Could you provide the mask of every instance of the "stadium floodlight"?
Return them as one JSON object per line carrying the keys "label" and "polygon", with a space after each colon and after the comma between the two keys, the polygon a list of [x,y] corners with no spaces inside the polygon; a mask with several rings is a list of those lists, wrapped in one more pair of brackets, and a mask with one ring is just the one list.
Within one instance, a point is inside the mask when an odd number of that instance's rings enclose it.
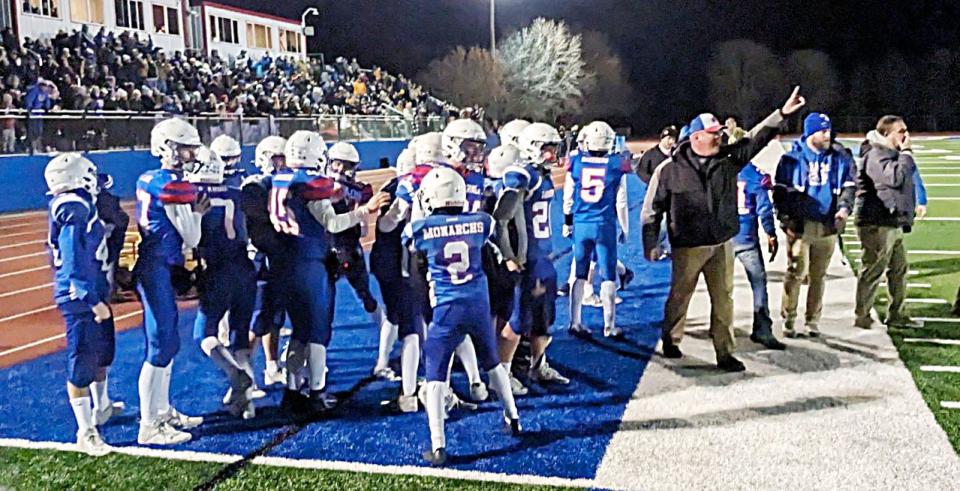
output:
{"label": "stadium floodlight", "polygon": [[309,7],[302,13],[301,22],[302,31],[305,36],[310,37],[314,36],[315,32],[313,26],[308,26],[306,23],[306,18],[310,15],[319,15],[319,10],[315,7]]}
{"label": "stadium floodlight", "polygon": [[496,0],[490,0],[490,29],[491,51],[492,56],[496,56],[496,46],[495,23],[495,10]]}

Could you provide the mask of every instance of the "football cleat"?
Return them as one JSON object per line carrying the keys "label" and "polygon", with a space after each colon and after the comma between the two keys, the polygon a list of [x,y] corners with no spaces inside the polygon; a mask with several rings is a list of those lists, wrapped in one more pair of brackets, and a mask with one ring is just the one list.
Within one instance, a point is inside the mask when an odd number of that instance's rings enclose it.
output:
{"label": "football cleat", "polygon": [[512,373],[509,374],[510,380],[511,391],[514,396],[519,396],[528,395],[529,389],[523,385],[521,381],[515,377]]}
{"label": "football cleat", "polygon": [[397,402],[399,410],[404,413],[412,413],[417,412],[419,408],[419,404],[417,395],[411,395],[407,396],[401,394],[399,397]]}
{"label": "football cleat", "polygon": [[203,417],[195,416],[188,416],[181,413],[172,407],[169,410],[165,415],[161,415],[161,420],[176,429],[192,429],[202,424],[204,420]]}
{"label": "football cleat", "polygon": [[393,369],[389,367],[383,367],[381,368],[375,368],[373,374],[376,378],[387,381],[393,382],[400,381],[401,377],[397,375]]}
{"label": "football cleat", "polygon": [[543,361],[538,368],[529,370],[529,379],[542,384],[555,384],[566,385],[570,383],[569,379],[563,376],[556,370],[549,366],[547,362]]}
{"label": "football cleat", "polygon": [[522,433],[522,429],[519,418],[511,418],[504,413],[504,418],[505,428],[510,434],[514,436],[518,436]]}
{"label": "football cleat", "polygon": [[307,412],[308,408],[308,399],[299,392],[287,389],[284,393],[281,403],[281,407],[283,411],[291,415],[299,415]]}
{"label": "football cleat", "polygon": [[583,306],[592,307],[602,307],[602,302],[598,295],[592,294],[583,298],[582,303]]}
{"label": "football cleat", "polygon": [[113,416],[117,416],[123,413],[125,409],[125,403],[117,401],[113,401],[106,407],[95,411],[93,415],[93,421],[95,426],[100,426],[106,424]]}
{"label": "football cleat", "polygon": [[338,403],[338,399],[333,395],[328,393],[324,390],[310,390],[309,405],[312,410],[316,412],[322,412],[329,411],[335,408]]}
{"label": "football cleat", "polygon": [[568,331],[571,335],[579,337],[591,337],[592,333],[588,328],[581,324],[572,324],[568,327]]}
{"label": "football cleat", "polygon": [[445,391],[444,410],[444,418],[447,419],[452,411],[459,408],[474,411],[478,409],[479,405],[468,402],[462,400],[451,388],[447,387]]}
{"label": "football cleat", "polygon": [[625,273],[619,276],[620,284],[618,290],[622,291],[626,289],[629,284],[635,277],[634,272],[628,268],[625,268]]}
{"label": "football cleat", "polygon": [[447,459],[447,454],[445,448],[440,448],[433,451],[426,451],[422,453],[423,459],[429,463],[434,466],[440,466],[444,465]]}
{"label": "football cleat", "polygon": [[96,429],[92,428],[85,432],[77,434],[77,447],[79,451],[91,456],[97,457],[106,455],[110,453],[114,450],[111,446],[104,443]]}
{"label": "football cleat", "polygon": [[621,328],[613,326],[605,326],[603,332],[605,337],[610,337],[618,339],[623,338],[623,331]]}
{"label": "football cleat", "polygon": [[265,369],[263,373],[264,383],[265,386],[269,386],[279,384],[286,384],[286,375],[284,370],[277,368],[279,369],[273,370]]}
{"label": "football cleat", "polygon": [[483,382],[477,382],[470,385],[470,391],[471,399],[476,402],[481,402],[486,400],[489,396],[486,386]]}
{"label": "football cleat", "polygon": [[569,295],[570,288],[570,284],[569,283],[565,283],[561,285],[560,285],[558,289],[557,294],[559,296],[565,296]]}
{"label": "football cleat", "polygon": [[146,425],[141,424],[138,433],[137,441],[141,445],[174,445],[190,441],[193,436],[189,433],[180,431],[172,426],[166,421],[159,421],[155,423]]}

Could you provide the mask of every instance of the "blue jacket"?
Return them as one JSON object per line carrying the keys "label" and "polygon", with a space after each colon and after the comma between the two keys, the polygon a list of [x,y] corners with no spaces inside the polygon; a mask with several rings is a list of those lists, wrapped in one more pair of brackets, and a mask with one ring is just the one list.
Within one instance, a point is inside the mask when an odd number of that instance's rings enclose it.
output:
{"label": "blue jacket", "polygon": [[740,171],[737,179],[738,195],[738,206],[740,230],[733,240],[736,246],[753,246],[759,243],[758,218],[767,236],[775,236],[776,232],[775,228],[772,203],[769,194],[772,184],[772,178],[753,164],[751,162]]}
{"label": "blue jacket", "polygon": [[927,196],[927,192],[924,184],[918,167],[916,167],[913,174],[913,179],[916,195],[917,206],[918,205],[926,206],[928,201]]}
{"label": "blue jacket", "polygon": [[835,144],[828,150],[821,152],[815,152],[800,138],[794,144],[791,150],[782,156],[776,172],[774,194],[774,201],[782,226],[798,234],[802,234],[804,221],[814,221],[822,223],[831,231],[834,227],[837,210],[844,209],[852,215],[854,195],[856,191],[855,166],[849,153],[839,144]]}

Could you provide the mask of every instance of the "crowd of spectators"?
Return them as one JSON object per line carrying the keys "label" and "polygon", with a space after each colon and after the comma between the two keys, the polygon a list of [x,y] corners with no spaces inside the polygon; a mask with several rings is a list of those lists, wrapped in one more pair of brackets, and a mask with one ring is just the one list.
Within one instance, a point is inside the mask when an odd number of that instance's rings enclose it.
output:
{"label": "crowd of spectators", "polygon": [[[429,115],[446,115],[450,110],[418,85],[402,75],[394,75],[378,67],[362,70],[355,59],[336,58],[332,63],[268,55],[255,60],[245,52],[236,57],[224,57],[214,50],[209,56],[191,51],[168,53],[154,45],[151,38],[144,40],[126,31],[118,34],[101,29],[95,35],[85,26],[80,30],[69,33],[62,31],[47,39],[26,39],[22,45],[10,29],[0,30],[0,112],[26,111],[32,114],[64,111],[107,112],[111,111],[160,112],[185,115],[214,114],[224,117],[248,116],[317,116],[326,114],[401,115],[409,119]],[[8,138],[17,128],[16,120],[0,117],[0,126],[4,131],[0,146],[3,152],[12,152],[16,140]],[[39,152],[36,142],[42,131],[42,121],[24,124],[29,145]]]}

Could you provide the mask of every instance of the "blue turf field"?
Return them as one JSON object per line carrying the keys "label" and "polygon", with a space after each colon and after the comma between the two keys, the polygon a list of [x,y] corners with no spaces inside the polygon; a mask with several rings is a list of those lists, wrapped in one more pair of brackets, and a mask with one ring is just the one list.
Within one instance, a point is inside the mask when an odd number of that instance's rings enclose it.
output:
{"label": "blue turf field", "polygon": [[[554,342],[549,351],[550,363],[574,381],[570,386],[549,392],[533,385],[530,395],[517,399],[526,434],[517,440],[500,431],[500,405],[495,402],[483,403],[477,412],[456,411],[446,425],[452,468],[575,478],[593,478],[610,439],[619,426],[622,413],[641,376],[658,337],[662,308],[669,284],[669,265],[645,263],[639,243],[638,209],[643,185],[631,176],[632,226],[630,244],[620,251],[620,258],[637,273],[618,309],[618,324],[624,328],[629,340],[620,343],[599,337],[584,342],[567,335],[567,299],[559,300]],[[181,313],[181,350],[176,358],[171,398],[176,407],[187,414],[205,415],[208,422],[199,428],[192,441],[176,449],[247,455],[261,450],[270,456],[359,462],[392,465],[421,465],[419,454],[429,442],[425,413],[392,416],[381,409],[381,401],[396,397],[398,384],[382,382],[364,383],[376,359],[378,330],[371,324],[345,281],[340,281],[333,339],[328,356],[331,388],[337,392],[354,391],[329,418],[300,428],[290,425],[276,412],[281,393],[279,387],[258,403],[258,418],[249,422],[238,421],[221,412],[220,400],[228,384],[190,339],[195,311]],[[64,360],[62,354],[55,354],[0,371],[0,437],[63,442],[75,441],[75,423],[64,394]],[[137,379],[143,356],[143,330],[135,329],[118,336],[116,361],[111,372],[111,393],[128,404],[127,413],[102,429],[103,438],[112,445],[136,445],[137,421]],[[565,250],[570,244],[559,236],[561,220],[559,193],[552,210],[556,250]],[[585,322],[597,332],[603,327],[599,309],[584,307]],[[570,254],[556,260],[562,282],[569,270]],[[455,374],[454,385],[461,393],[467,389],[463,374]],[[262,372],[262,355],[256,357],[258,378]]]}

